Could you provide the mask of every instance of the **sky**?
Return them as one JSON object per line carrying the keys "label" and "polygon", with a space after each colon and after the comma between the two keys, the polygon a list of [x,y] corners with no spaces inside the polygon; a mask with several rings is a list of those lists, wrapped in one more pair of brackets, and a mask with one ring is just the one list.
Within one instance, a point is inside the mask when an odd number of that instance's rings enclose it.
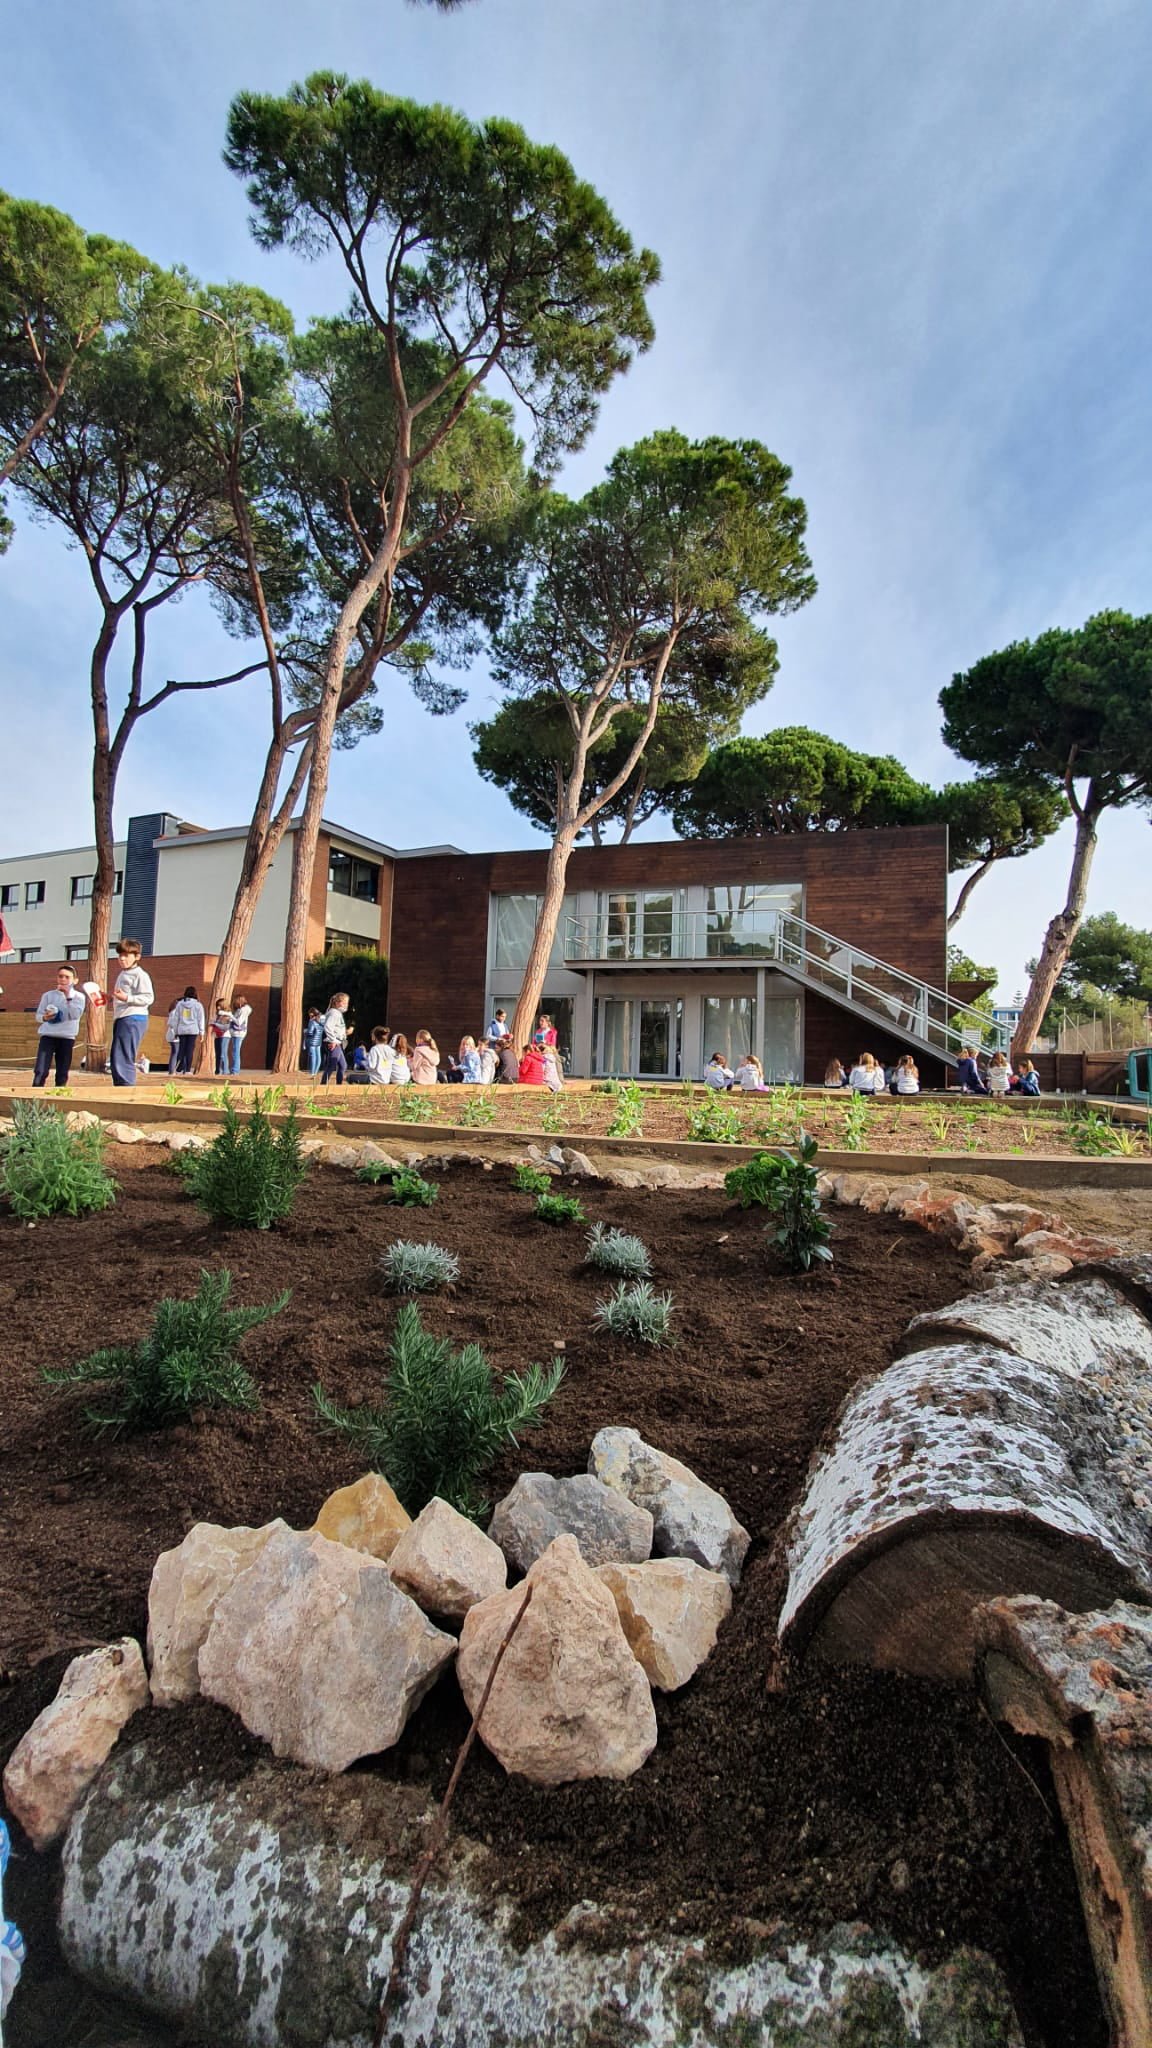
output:
{"label": "sky", "polygon": [[[788,463],[807,510],[817,597],[777,628],[781,674],[744,729],[804,723],[940,782],[969,773],[941,743],[938,690],[983,653],[1108,607],[1152,611],[1152,389],[1146,340],[1152,308],[1152,12],[1143,0],[1012,0],[624,0],[479,0],[447,16],[400,0],[200,0],[194,9],[173,0],[59,0],[48,39],[35,9],[7,18],[0,184],[209,279],[243,278],[277,293],[300,320],[341,307],[347,294],[334,266],[255,247],[242,187],[220,160],[228,106],[237,90],[279,91],[316,68],[369,77],[386,90],[518,120],[533,138],[558,145],[662,264],[654,347],[607,393],[592,439],[562,470],[562,488],[586,490],[616,449],[659,427],[760,438]],[[15,507],[18,537],[0,564],[0,857],[89,840],[87,665],[96,619],[84,561]],[[396,846],[451,841],[469,850],[538,844],[540,836],[474,771],[467,726],[495,703],[481,666],[462,712],[432,721],[398,682],[385,684],[385,731],[334,761],[327,815]],[[175,701],[136,731],[121,773],[118,817],[164,808],[211,827],[247,819],[267,738],[260,678],[225,692]],[[1067,828],[1038,853],[992,871],[954,935],[1011,996],[1063,896],[1071,849]],[[1139,812],[1105,817],[1088,906],[1152,925],[1149,819]],[[153,648],[157,679],[232,670],[241,658],[199,592],[167,610]]]}

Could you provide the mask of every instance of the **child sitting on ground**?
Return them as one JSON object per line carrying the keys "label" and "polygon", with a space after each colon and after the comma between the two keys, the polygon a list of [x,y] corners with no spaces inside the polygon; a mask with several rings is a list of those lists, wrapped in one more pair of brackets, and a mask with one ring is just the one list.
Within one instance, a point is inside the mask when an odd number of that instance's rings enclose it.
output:
{"label": "child sitting on ground", "polygon": [[920,1093],[920,1085],[918,1069],[912,1056],[908,1053],[898,1061],[891,1086],[891,1092],[897,1095],[911,1095]]}
{"label": "child sitting on ground", "polygon": [[386,1085],[391,1081],[394,1056],[390,1042],[391,1035],[386,1027],[373,1027],[371,1034],[371,1043],[367,1056],[367,1064],[369,1084]]}
{"label": "child sitting on ground", "polygon": [[849,1083],[848,1076],[839,1060],[833,1057],[828,1063],[825,1073],[823,1085],[827,1088],[836,1089],[843,1089],[848,1087]]}
{"label": "child sitting on ground", "polygon": [[987,1079],[989,1093],[995,1097],[1004,1098],[1009,1091],[1011,1080],[1011,1070],[1007,1056],[1001,1050],[992,1055],[989,1063]]}
{"label": "child sitting on ground", "polygon": [[735,1071],[734,1083],[737,1088],[746,1091],[762,1092],[766,1089],[761,1061],[752,1053],[748,1051]]}
{"label": "child sitting on ground", "polygon": [[482,1078],[480,1060],[475,1038],[467,1034],[460,1042],[458,1053],[458,1062],[461,1080],[465,1083],[479,1083]]}
{"label": "child sitting on ground", "polygon": [[712,1055],[703,1075],[704,1084],[715,1089],[727,1089],[732,1086],[735,1078],[733,1072],[728,1068],[723,1053],[716,1051]]}

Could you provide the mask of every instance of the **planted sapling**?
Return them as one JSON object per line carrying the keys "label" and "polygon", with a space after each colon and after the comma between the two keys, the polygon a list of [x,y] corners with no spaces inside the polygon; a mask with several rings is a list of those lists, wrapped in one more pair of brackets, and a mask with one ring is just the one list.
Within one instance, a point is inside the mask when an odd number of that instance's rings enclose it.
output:
{"label": "planted sapling", "polygon": [[610,1334],[654,1346],[670,1344],[670,1318],[673,1308],[672,1294],[657,1295],[648,1281],[642,1280],[632,1284],[622,1281],[609,1298],[597,1305],[595,1327]]}
{"label": "planted sapling", "polygon": [[460,1275],[460,1262],[453,1253],[433,1243],[397,1241],[382,1256],[381,1262],[387,1287],[395,1293],[412,1293],[429,1292],[455,1285]]}
{"label": "planted sapling", "polygon": [[651,1277],[651,1263],[648,1249],[638,1237],[598,1222],[589,1232],[586,1239],[588,1264],[617,1277],[636,1280]]}

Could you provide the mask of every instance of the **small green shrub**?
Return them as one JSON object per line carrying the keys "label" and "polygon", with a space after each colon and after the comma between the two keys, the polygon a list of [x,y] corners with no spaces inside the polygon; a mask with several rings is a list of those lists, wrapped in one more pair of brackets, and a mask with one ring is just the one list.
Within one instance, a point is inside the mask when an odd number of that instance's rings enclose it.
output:
{"label": "small green shrub", "polygon": [[707,1087],[701,1100],[689,1110],[686,1134],[688,1140],[696,1142],[740,1143],[743,1134],[740,1115],[735,1103],[728,1099],[727,1092]]}
{"label": "small green shrub", "polygon": [[520,1192],[537,1195],[547,1194],[551,1190],[553,1177],[545,1170],[534,1166],[527,1162],[520,1162],[513,1170],[513,1186]]}
{"label": "small green shrub", "polygon": [[460,1262],[453,1253],[433,1243],[398,1241],[390,1246],[381,1259],[387,1287],[395,1293],[431,1292],[455,1284],[460,1277]]}
{"label": "small green shrub", "polygon": [[758,1206],[772,1206],[775,1199],[779,1165],[779,1157],[762,1152],[746,1164],[733,1169],[726,1174],[724,1184],[726,1194],[743,1208]]}
{"label": "small green shrub", "polygon": [[460,1125],[467,1128],[481,1128],[489,1126],[494,1122],[496,1114],[495,1107],[487,1093],[471,1095],[455,1121]]}
{"label": "small green shrub", "polygon": [[563,1377],[564,1363],[556,1358],[547,1370],[532,1364],[524,1374],[508,1374],[497,1388],[483,1350],[471,1343],[458,1350],[424,1329],[416,1304],[407,1301],[399,1307],[381,1405],[345,1410],[318,1385],[313,1394],[322,1422],[344,1435],[368,1463],[388,1479],[407,1511],[414,1516],[436,1495],[476,1520],[486,1513],[478,1482],[507,1444],[516,1444],[520,1430],[537,1424]]}
{"label": "small green shrub", "polygon": [[208,1148],[179,1155],[179,1173],[198,1204],[216,1223],[229,1227],[268,1229],[290,1214],[297,1189],[306,1172],[294,1106],[279,1131],[274,1130],[261,1106],[256,1106],[243,1123],[231,1101],[225,1107],[224,1128]]}
{"label": "small green shrub", "polygon": [[398,1120],[408,1123],[425,1123],[433,1120],[435,1112],[431,1098],[423,1092],[404,1087],[396,1106],[396,1113]]}
{"label": "small green shrub", "polygon": [[318,1118],[336,1118],[342,1114],[342,1106],[339,1101],[325,1102],[319,1102],[310,1097],[305,1104],[305,1108],[308,1115]]}
{"label": "small green shrub", "polygon": [[847,1105],[844,1114],[841,1137],[844,1149],[855,1152],[865,1150],[868,1130],[873,1111],[871,1099],[863,1094],[855,1094]]}
{"label": "small green shrub", "polygon": [[587,1263],[598,1269],[625,1279],[647,1279],[651,1272],[650,1254],[642,1239],[598,1222],[587,1234]]}
{"label": "small green shrub", "polygon": [[165,1085],[163,1091],[163,1099],[167,1105],[175,1106],[180,1103],[184,1098],[185,1091],[179,1088],[175,1081],[169,1080]]}
{"label": "small green shrub", "polygon": [[810,1136],[803,1133],[797,1152],[772,1155],[772,1182],[769,1204],[777,1219],[777,1229],[769,1235],[792,1271],[808,1271],[814,1263],[831,1263],[832,1255],[828,1242],[831,1233],[830,1226],[823,1214],[817,1184],[817,1173],[812,1163],[817,1153],[817,1142]]}
{"label": "small green shrub", "polygon": [[621,1281],[611,1297],[597,1305],[595,1327],[614,1335],[655,1346],[670,1344],[670,1318],[673,1307],[672,1294],[657,1295],[648,1281],[642,1280],[631,1284]]}
{"label": "small green shrub", "polygon": [[558,1194],[540,1193],[536,1201],[536,1214],[542,1220],[557,1225],[586,1222],[585,1213],[578,1199]]}
{"label": "small green shrub", "polygon": [[428,1181],[411,1168],[404,1168],[390,1172],[393,1203],[404,1206],[432,1206],[439,1197],[439,1184]]}
{"label": "small green shrub", "polygon": [[541,1111],[538,1120],[540,1129],[548,1135],[556,1135],[567,1129],[572,1120],[570,1113],[563,1107],[556,1096],[552,1096]]}
{"label": "small green shrub", "polygon": [[1129,1155],[1135,1152],[1137,1148],[1133,1135],[1128,1130],[1113,1125],[1109,1116],[1091,1112],[1079,1114],[1072,1129],[1072,1143],[1076,1151],[1083,1156]]}
{"label": "small green shrub", "polygon": [[612,1137],[629,1137],[642,1135],[643,1122],[643,1094],[637,1082],[629,1080],[619,1083],[616,1092],[616,1107],[605,1134]]}
{"label": "small green shrub", "polygon": [[356,1170],[355,1178],[362,1183],[376,1185],[392,1181],[399,1170],[396,1165],[385,1160],[370,1160]]}
{"label": "small green shrub", "polygon": [[234,1100],[234,1092],[229,1082],[225,1082],[222,1087],[210,1089],[207,1093],[206,1098],[207,1103],[211,1106],[225,1109],[232,1105]]}
{"label": "small green shrub", "polygon": [[156,1307],[149,1330],[138,1343],[101,1349],[73,1366],[43,1375],[51,1385],[105,1383],[105,1402],[85,1408],[85,1419],[95,1432],[112,1436],[165,1427],[202,1408],[219,1407],[253,1411],[260,1403],[256,1383],[236,1357],[238,1345],[250,1330],[282,1311],[290,1297],[287,1290],[273,1302],[248,1309],[228,1309],[231,1274],[226,1268],[216,1273],[202,1272],[197,1295],[189,1300],[164,1299]]}
{"label": "small green shrub", "polygon": [[61,1214],[74,1216],[105,1209],[114,1202],[117,1184],[103,1167],[104,1130],[96,1124],[72,1133],[60,1113],[44,1104],[17,1100],[13,1105],[13,1131],[4,1141],[0,1168],[0,1195],[5,1196],[13,1212],[23,1220],[35,1220]]}
{"label": "small green shrub", "polygon": [[253,1107],[262,1109],[269,1117],[279,1110],[284,1100],[286,1091],[282,1084],[273,1084],[263,1089],[254,1089],[250,1098]]}

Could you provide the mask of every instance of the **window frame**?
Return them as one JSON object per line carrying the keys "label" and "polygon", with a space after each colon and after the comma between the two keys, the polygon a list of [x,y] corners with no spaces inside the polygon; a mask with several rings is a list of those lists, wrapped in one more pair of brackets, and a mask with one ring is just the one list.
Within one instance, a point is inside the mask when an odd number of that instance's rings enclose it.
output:
{"label": "window frame", "polygon": [[[24,881],[24,899],[23,908],[27,910],[44,907],[46,900],[46,879],[41,879],[34,881]],[[37,889],[40,893],[34,897],[30,892]]]}

